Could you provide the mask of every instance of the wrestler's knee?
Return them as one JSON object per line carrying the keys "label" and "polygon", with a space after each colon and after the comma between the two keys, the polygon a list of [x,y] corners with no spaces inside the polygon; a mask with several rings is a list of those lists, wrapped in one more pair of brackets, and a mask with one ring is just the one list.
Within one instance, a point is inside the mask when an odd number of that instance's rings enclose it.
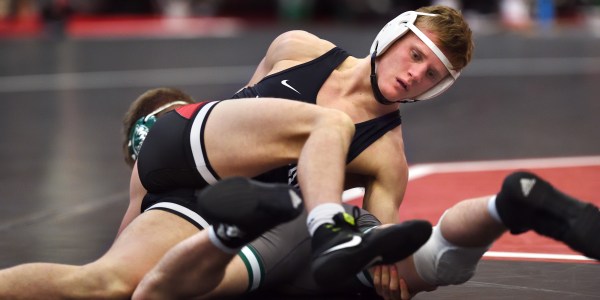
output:
{"label": "wrestler's knee", "polygon": [[316,119],[316,128],[318,129],[325,128],[337,131],[345,137],[352,137],[355,131],[355,127],[354,123],[349,116],[345,113],[335,109],[324,108],[319,110],[319,113]]}

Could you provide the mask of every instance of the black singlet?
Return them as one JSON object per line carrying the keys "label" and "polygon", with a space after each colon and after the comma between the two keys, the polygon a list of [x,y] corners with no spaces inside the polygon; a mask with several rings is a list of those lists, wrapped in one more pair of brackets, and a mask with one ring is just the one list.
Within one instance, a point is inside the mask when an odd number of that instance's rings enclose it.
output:
{"label": "black singlet", "polygon": [[[267,76],[255,85],[238,91],[232,98],[274,97],[302,101],[308,103],[316,104],[318,92],[331,74],[349,55],[345,50],[335,47],[321,56],[313,60]],[[355,124],[355,133],[348,152],[347,163],[349,163],[368,147],[387,132],[401,124],[401,115],[396,111],[376,118]],[[272,177],[284,176],[294,177],[295,167],[278,169],[270,172],[270,176],[263,176],[258,179],[269,181],[273,181]]]}

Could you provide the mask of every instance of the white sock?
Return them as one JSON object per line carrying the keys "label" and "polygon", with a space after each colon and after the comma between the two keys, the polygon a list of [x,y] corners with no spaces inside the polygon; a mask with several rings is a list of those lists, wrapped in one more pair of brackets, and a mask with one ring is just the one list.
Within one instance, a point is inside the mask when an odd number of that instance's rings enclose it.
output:
{"label": "white sock", "polygon": [[442,286],[462,284],[470,279],[474,274],[478,263],[483,255],[492,246],[474,247],[466,247],[458,246],[447,240],[442,234],[440,225],[441,219],[437,226],[434,226],[432,233],[428,241],[418,250],[413,255],[414,265],[419,277],[432,286]]}
{"label": "white sock", "polygon": [[496,203],[496,197],[494,194],[488,201],[488,211],[492,218],[501,224],[504,224],[501,219],[497,210]]}
{"label": "white sock", "polygon": [[331,203],[327,203],[319,205],[309,212],[307,220],[307,225],[310,235],[313,236],[317,228],[322,225],[326,223],[333,224],[333,216],[341,212],[346,212],[341,204]]}

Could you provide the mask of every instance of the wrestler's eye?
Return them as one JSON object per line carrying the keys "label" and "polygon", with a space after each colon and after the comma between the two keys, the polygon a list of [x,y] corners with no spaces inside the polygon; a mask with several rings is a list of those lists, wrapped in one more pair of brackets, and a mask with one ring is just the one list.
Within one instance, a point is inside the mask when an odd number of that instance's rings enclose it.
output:
{"label": "wrestler's eye", "polygon": [[432,80],[436,80],[438,76],[436,75],[438,74],[435,70],[431,69],[430,68],[427,72],[427,77],[431,79]]}
{"label": "wrestler's eye", "polygon": [[417,51],[416,50],[412,50],[411,53],[411,58],[415,61],[420,61],[422,58],[421,54]]}

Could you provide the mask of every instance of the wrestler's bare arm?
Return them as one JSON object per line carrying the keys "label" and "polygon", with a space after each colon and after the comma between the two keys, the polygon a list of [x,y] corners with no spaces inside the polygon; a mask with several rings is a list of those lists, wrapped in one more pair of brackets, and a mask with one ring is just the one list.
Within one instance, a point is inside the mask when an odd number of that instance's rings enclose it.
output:
{"label": "wrestler's bare arm", "polygon": [[129,195],[129,205],[125,214],[122,220],[117,236],[126,228],[129,223],[141,213],[140,211],[141,203],[147,191],[143,187],[139,178],[137,167],[137,161],[133,168],[130,180]]}
{"label": "wrestler's bare arm", "polygon": [[362,206],[374,215],[383,223],[398,223],[398,211],[406,190],[408,178],[408,165],[404,154],[404,150],[400,128],[399,127],[387,133],[361,153],[348,167],[349,172],[359,174],[363,174],[366,181],[362,184],[365,189],[365,193]]}
{"label": "wrestler's bare arm", "polygon": [[335,46],[334,44],[328,41],[321,39],[314,35],[305,31],[296,30],[283,33],[273,40],[264,57],[259,64],[247,86],[255,85],[263,78],[268,75],[288,68],[313,59],[320,56]]}

